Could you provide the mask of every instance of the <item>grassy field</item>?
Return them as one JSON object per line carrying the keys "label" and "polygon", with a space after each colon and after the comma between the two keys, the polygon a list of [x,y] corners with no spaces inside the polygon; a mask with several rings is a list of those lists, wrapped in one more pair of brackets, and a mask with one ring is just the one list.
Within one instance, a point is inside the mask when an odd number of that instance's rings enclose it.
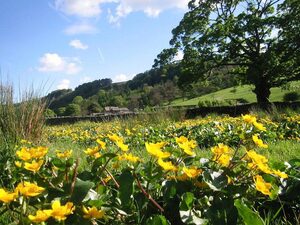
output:
{"label": "grassy field", "polygon": [[[234,100],[242,98],[246,100],[247,102],[251,103],[256,102],[256,97],[254,93],[252,92],[253,88],[253,86],[248,85],[245,85],[236,87],[232,88],[229,88],[198,97],[183,101],[183,99],[178,99],[172,102],[171,105],[174,106],[179,106],[198,105],[199,100],[200,101],[214,101],[214,100],[227,102],[225,101],[228,100]],[[283,98],[284,94],[289,93],[287,92],[296,91],[300,96],[300,81],[296,81],[291,83],[291,90],[282,90],[284,89],[278,87],[274,88],[271,88],[271,92],[270,99],[271,102],[279,101],[283,101]]]}
{"label": "grassy field", "polygon": [[[0,201],[0,224],[16,224],[29,225],[42,222],[46,225],[59,224],[67,225],[80,224],[84,225],[99,224],[180,224],[204,224],[228,224],[239,225],[251,220],[260,221],[259,225],[272,224],[277,225],[290,224],[298,224],[298,217],[300,196],[298,189],[300,185],[298,168],[300,164],[299,114],[292,112],[265,114],[258,111],[256,115],[246,115],[242,117],[212,116],[185,121],[180,114],[176,115],[173,111],[164,111],[160,113],[145,115],[127,120],[118,119],[101,123],[83,122],[58,126],[46,126],[39,142],[22,140],[14,150],[16,155],[7,159],[4,165],[7,172],[0,175],[1,186]],[[215,222],[217,214],[223,215]],[[187,219],[193,223],[185,223]],[[249,214],[246,219],[245,213]]]}

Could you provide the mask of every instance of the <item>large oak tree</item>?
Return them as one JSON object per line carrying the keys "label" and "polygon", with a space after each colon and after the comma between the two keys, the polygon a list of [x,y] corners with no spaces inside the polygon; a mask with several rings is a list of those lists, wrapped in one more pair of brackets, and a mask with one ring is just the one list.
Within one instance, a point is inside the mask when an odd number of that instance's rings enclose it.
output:
{"label": "large oak tree", "polygon": [[[226,71],[234,75],[238,75],[244,83],[251,84],[255,87],[253,91],[256,94],[258,103],[265,103],[269,102],[270,88],[279,86],[289,81],[299,79],[300,40],[299,17],[300,13],[299,0],[193,0],[189,2],[189,10],[184,16],[179,25],[172,31],[173,37],[170,42],[171,46],[169,49],[165,49],[160,53],[155,61],[154,67],[160,67],[168,65],[171,63],[179,63],[182,69],[179,81],[184,85],[197,80],[200,78],[204,79],[215,74],[216,71]],[[184,55],[183,59],[179,62],[172,61],[178,51],[183,51]]]}

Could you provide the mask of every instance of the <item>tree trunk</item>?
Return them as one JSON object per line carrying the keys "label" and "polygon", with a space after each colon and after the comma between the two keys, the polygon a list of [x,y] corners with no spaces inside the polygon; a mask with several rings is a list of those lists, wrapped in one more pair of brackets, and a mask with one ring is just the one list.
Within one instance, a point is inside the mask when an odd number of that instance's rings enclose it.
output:
{"label": "tree trunk", "polygon": [[255,85],[255,89],[252,91],[256,94],[257,102],[260,105],[268,105],[266,104],[270,103],[269,98],[271,93],[270,91],[270,87],[266,84],[268,83],[263,81]]}

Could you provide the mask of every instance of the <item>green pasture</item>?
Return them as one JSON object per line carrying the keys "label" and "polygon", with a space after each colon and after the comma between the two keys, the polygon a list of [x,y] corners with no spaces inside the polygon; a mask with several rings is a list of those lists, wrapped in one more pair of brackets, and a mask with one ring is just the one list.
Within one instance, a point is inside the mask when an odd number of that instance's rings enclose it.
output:
{"label": "green pasture", "polygon": [[[250,103],[256,102],[256,97],[254,93],[252,91],[254,87],[250,85],[244,85],[242,86],[232,87],[208,94],[198,97],[187,100],[179,99],[176,100],[171,103],[172,106],[181,106],[198,105],[199,100],[203,102],[208,101],[220,101],[224,102],[225,105],[227,100],[228,101],[234,101],[239,99],[243,99]],[[289,90],[284,89],[280,87],[271,88],[271,92],[270,99],[271,102],[283,101],[283,98],[284,94],[294,91],[296,91],[299,95],[300,93],[300,81],[294,81],[296,82],[291,82]]]}

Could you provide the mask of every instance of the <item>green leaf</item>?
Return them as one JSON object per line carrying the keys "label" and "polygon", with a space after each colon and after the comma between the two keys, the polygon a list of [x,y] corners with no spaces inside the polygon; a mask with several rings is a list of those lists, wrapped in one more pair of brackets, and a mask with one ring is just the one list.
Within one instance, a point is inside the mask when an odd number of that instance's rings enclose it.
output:
{"label": "green leaf", "polygon": [[123,171],[118,180],[119,182],[120,187],[119,190],[119,195],[122,205],[126,207],[130,204],[131,200],[131,197],[133,193],[133,186],[134,178],[129,170],[123,170]]}
{"label": "green leaf", "polygon": [[234,204],[237,209],[239,214],[242,218],[244,223],[247,225],[264,225],[264,223],[262,219],[257,212],[255,212],[246,205],[242,200],[238,199],[237,198],[234,202]]}
{"label": "green leaf", "polygon": [[155,215],[154,217],[150,217],[146,222],[147,225],[168,225],[170,224],[166,219],[164,216],[160,215]]}
{"label": "green leaf", "polygon": [[186,192],[188,193],[184,193],[183,197],[182,195],[182,200],[180,204],[180,210],[187,211],[192,209],[194,200],[194,194],[190,192]]}
{"label": "green leaf", "polygon": [[71,201],[72,201],[76,204],[78,204],[82,202],[83,200],[87,195],[89,191],[94,185],[94,183],[89,181],[83,181],[77,178],[75,184],[73,192],[71,197]]}
{"label": "green leaf", "polygon": [[53,158],[55,159],[51,160],[51,163],[60,170],[65,170],[66,166],[66,163],[62,161],[62,160],[58,158]]}

